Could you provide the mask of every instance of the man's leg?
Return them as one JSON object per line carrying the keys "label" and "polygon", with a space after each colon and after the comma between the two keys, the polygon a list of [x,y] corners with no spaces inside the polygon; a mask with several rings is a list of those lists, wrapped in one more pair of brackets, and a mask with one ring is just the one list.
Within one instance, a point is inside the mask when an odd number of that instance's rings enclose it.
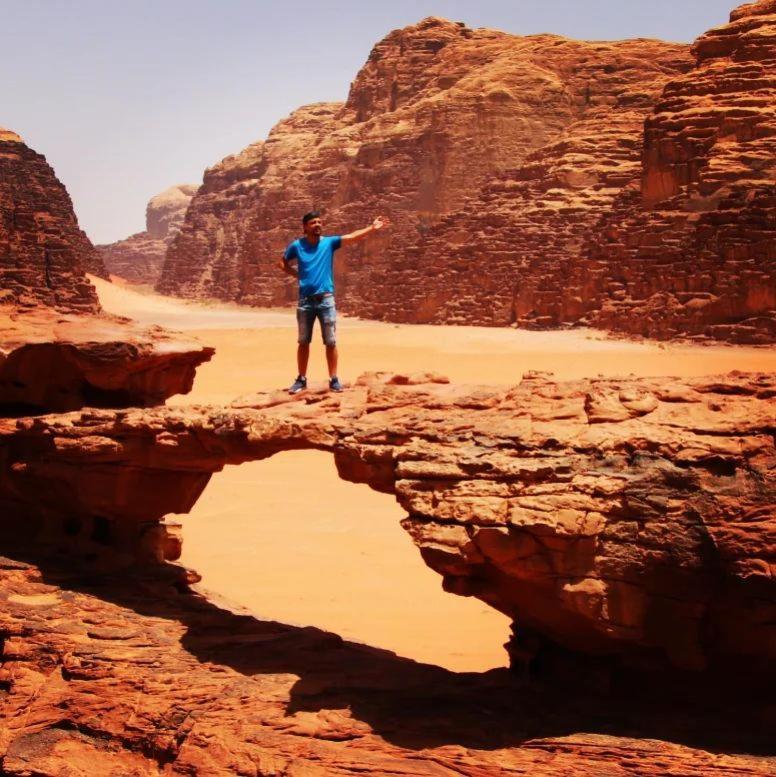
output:
{"label": "man's leg", "polygon": [[309,343],[298,343],[297,354],[298,375],[304,377],[306,376],[309,359],[310,347]]}
{"label": "man's leg", "polygon": [[329,377],[329,390],[342,391],[342,386],[337,378],[338,358],[338,353],[336,341],[336,309],[333,295],[327,295],[319,307],[319,316],[323,339],[326,349],[326,355]]}
{"label": "man's leg", "polygon": [[298,335],[297,360],[298,372],[297,378],[289,389],[289,393],[295,394],[306,389],[307,385],[306,378],[306,374],[309,358],[310,343],[312,335],[312,330],[315,317],[315,313],[307,302],[300,301],[297,311]]}
{"label": "man's leg", "polygon": [[331,345],[326,345],[326,355],[329,377],[330,378],[337,376],[338,359],[338,352],[336,344]]}

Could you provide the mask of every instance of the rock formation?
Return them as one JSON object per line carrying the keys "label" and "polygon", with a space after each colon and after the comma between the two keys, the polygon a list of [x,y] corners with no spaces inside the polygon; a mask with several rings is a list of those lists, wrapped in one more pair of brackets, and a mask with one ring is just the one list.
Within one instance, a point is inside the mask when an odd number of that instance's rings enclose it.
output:
{"label": "rock formation", "polygon": [[71,410],[87,404],[101,406],[151,405],[160,403],[173,394],[190,391],[196,367],[211,356],[214,350],[156,328],[144,328],[102,312],[93,287],[84,272],[105,272],[97,252],[78,226],[69,195],[43,157],[27,147],[15,133],[0,129],[0,341],[0,415]]}
{"label": "rock formation", "polygon": [[[5,774],[126,773],[253,774],[359,772],[565,775],[654,774],[670,768],[687,775],[770,775],[775,765],[765,695],[774,660],[773,503],[775,377],[737,374],[692,380],[614,379],[557,383],[548,375],[529,374],[511,390],[454,387],[438,376],[394,376],[366,375],[346,395],[310,392],[300,400],[281,393],[253,395],[226,407],[101,411],[0,421],[0,573],[1,706],[0,763]],[[403,526],[450,592],[477,596],[517,619],[509,648],[515,669],[551,667],[561,684],[536,685],[500,674],[456,675],[343,641],[335,635],[233,615],[187,591],[192,574],[163,563],[180,552],[180,535],[160,518],[189,510],[212,474],[223,466],[305,446],[333,452],[341,476],[394,494],[408,513]],[[620,665],[652,679],[638,690]]]}
{"label": "rock formation", "polygon": [[236,615],[187,592],[180,580],[163,568],[95,578],[73,569],[0,557],[0,634],[2,638],[0,680],[0,768],[8,777],[96,775],[231,777],[235,775],[312,775],[369,774],[377,777],[459,775],[470,777],[529,774],[533,777],[637,777],[670,773],[696,777],[764,777],[774,772],[772,725],[760,711],[767,703],[764,693],[721,701],[716,684],[711,694],[665,682],[656,690],[614,689],[596,673],[578,673],[559,686],[526,684],[502,669],[483,674],[458,674],[404,659],[385,651],[345,642],[334,634]]}
{"label": "rock formation", "polygon": [[85,406],[103,407],[150,406],[161,404],[172,395],[191,391],[197,366],[211,358],[215,350],[180,334],[166,331],[159,327],[142,327],[126,319],[100,314],[91,315],[55,314],[38,307],[21,312],[0,308],[0,416],[69,411]]}
{"label": "rock formation", "polygon": [[[401,302],[402,310],[420,309],[424,321],[521,325],[538,328],[585,323],[605,329],[664,339],[680,336],[702,336],[743,343],[770,343],[776,336],[776,307],[774,163],[776,156],[776,6],[770,1],[745,6],[732,14],[731,23],[701,37],[693,47],[696,67],[670,80],[650,116],[643,95],[620,94],[616,105],[570,127],[560,141],[540,149],[520,167],[501,176],[440,223],[413,252],[402,286],[423,289],[414,302]],[[452,297],[443,276],[452,274],[460,295]],[[644,151],[639,135],[646,117]],[[414,265],[427,267],[419,281]]]}
{"label": "rock formation", "polygon": [[99,308],[94,290],[84,276],[85,271],[104,276],[105,271],[100,258],[86,236],[79,228],[68,193],[44,158],[28,147],[16,133],[0,128],[0,305],[30,306],[45,305],[71,311],[94,312]]}
{"label": "rock formation", "polygon": [[[284,303],[294,298],[294,289],[276,267],[283,248],[298,233],[300,215],[314,205],[324,207],[328,232],[341,232],[362,226],[383,211],[394,222],[390,233],[339,253],[336,275],[341,307],[348,311],[373,318],[458,321],[454,308],[466,306],[470,286],[500,277],[488,267],[502,260],[492,239],[499,218],[482,234],[467,235],[464,228],[452,238],[466,256],[462,259],[417,250],[418,241],[441,220],[464,205],[465,199],[549,145],[559,153],[568,133],[581,122],[584,151],[593,155],[586,172],[565,171],[571,191],[587,186],[591,207],[604,207],[627,181],[638,177],[640,125],[666,81],[691,66],[687,46],[644,40],[589,44],[550,35],[521,37],[432,18],[393,33],[377,44],[353,83],[346,103],[306,106],[278,124],[267,138],[206,172],[203,186],[192,201],[184,227],[170,247],[158,289],[183,296],[214,297],[261,305]],[[615,124],[602,151],[586,138],[611,115]],[[491,301],[481,310],[469,311],[470,320],[491,323]],[[436,276],[433,290],[423,287],[431,265]],[[547,206],[565,211],[563,202]]]}
{"label": "rock formation", "polygon": [[111,244],[97,246],[110,273],[125,279],[133,283],[155,285],[161,272],[168,246],[182,226],[188,206],[198,187],[191,184],[181,184],[167,189],[151,199],[146,207],[146,230]]}
{"label": "rock formation", "polygon": [[206,172],[204,188],[194,200],[189,223],[171,246],[159,288],[166,293],[223,298],[263,306],[292,300],[294,290],[276,272],[277,259],[303,210],[323,205],[329,232],[353,229],[385,210],[395,223],[390,232],[339,255],[337,277],[340,306],[349,313],[396,321],[548,327],[583,324],[662,339],[685,336],[764,344],[776,338],[774,144],[776,117],[776,49],[773,0],[762,0],[734,11],[729,24],[703,35],[693,47],[694,67],[686,47],[645,40],[587,44],[552,36],[517,37],[431,19],[393,33],[376,45],[352,86],[346,104],[307,106],[276,126],[268,138]]}
{"label": "rock formation", "polygon": [[776,26],[776,1],[762,0],[733,11],[730,24],[702,35],[692,48],[697,64],[689,73],[670,81],[646,124],[643,175],[640,196],[632,192],[622,197],[596,230],[589,257],[575,273],[587,279],[590,320],[598,326],[664,339],[678,335],[700,335],[741,343],[773,342],[776,337]]}
{"label": "rock formation", "polygon": [[187,513],[215,471],[230,463],[263,458],[282,450],[310,447],[333,451],[341,477],[394,493],[408,515],[405,525],[429,565],[443,575],[447,590],[478,597],[516,619],[518,643],[522,631],[568,650],[695,670],[720,665],[753,667],[774,660],[772,552],[767,539],[774,526],[773,376],[734,375],[681,382],[661,379],[594,380],[558,384],[549,377],[530,376],[508,392],[455,388],[442,382],[405,385],[407,377],[366,377],[342,398],[312,393],[299,403],[282,392],[254,397],[232,407],[111,412],[90,410],[66,416],[4,422],[0,428],[5,470],[0,492],[5,515],[21,517],[20,534],[32,539],[37,531],[58,543],[56,526],[79,524],[70,537],[77,547],[100,533],[105,561],[111,546],[128,561],[158,559],[178,551],[158,523],[167,513]]}

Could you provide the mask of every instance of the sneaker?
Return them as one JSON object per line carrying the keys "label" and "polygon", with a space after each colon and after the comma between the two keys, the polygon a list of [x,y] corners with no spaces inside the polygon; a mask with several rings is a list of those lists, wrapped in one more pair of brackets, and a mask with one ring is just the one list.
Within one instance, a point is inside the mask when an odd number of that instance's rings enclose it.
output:
{"label": "sneaker", "polygon": [[335,376],[329,379],[329,390],[336,392],[343,392],[344,388],[337,377]]}
{"label": "sneaker", "polygon": [[296,394],[306,389],[307,387],[307,382],[306,377],[302,376],[298,376],[293,384],[289,387],[288,392],[290,394]]}

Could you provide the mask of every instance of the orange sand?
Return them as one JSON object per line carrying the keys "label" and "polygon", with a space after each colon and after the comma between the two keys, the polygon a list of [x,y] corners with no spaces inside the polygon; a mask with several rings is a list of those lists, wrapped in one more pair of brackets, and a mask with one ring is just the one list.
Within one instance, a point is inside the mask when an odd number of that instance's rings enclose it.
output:
{"label": "orange sand", "polygon": [[[339,480],[329,455],[313,451],[286,453],[265,461],[230,467],[215,476],[190,515],[184,516],[184,563],[203,573],[203,588],[245,607],[262,617],[290,623],[313,625],[411,657],[461,671],[477,671],[504,664],[508,619],[477,601],[443,593],[438,576],[426,568],[398,523],[404,515],[392,497]],[[563,378],[621,374],[686,376],[740,370],[776,371],[776,350],[721,346],[688,346],[608,340],[597,331],[534,332],[506,329],[397,325],[340,318],[341,378],[346,382],[366,370],[439,371],[456,381],[501,384],[517,382],[525,370],[548,370]],[[286,385],[294,378],[295,322],[293,311],[243,308],[233,305],[202,305],[164,298],[92,279],[107,311],[187,331],[217,348],[213,361],[200,367],[193,392],[169,403],[227,402],[239,395]],[[326,376],[321,345],[313,345],[309,381],[323,383]]]}

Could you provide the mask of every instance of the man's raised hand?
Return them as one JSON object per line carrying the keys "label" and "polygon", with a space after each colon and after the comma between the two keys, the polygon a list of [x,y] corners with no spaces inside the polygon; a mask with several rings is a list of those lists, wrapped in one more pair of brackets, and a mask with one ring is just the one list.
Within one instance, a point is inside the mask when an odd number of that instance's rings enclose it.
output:
{"label": "man's raised hand", "polygon": [[390,225],[390,221],[386,218],[381,216],[377,216],[374,220],[372,224],[372,228],[376,231],[381,229]]}

